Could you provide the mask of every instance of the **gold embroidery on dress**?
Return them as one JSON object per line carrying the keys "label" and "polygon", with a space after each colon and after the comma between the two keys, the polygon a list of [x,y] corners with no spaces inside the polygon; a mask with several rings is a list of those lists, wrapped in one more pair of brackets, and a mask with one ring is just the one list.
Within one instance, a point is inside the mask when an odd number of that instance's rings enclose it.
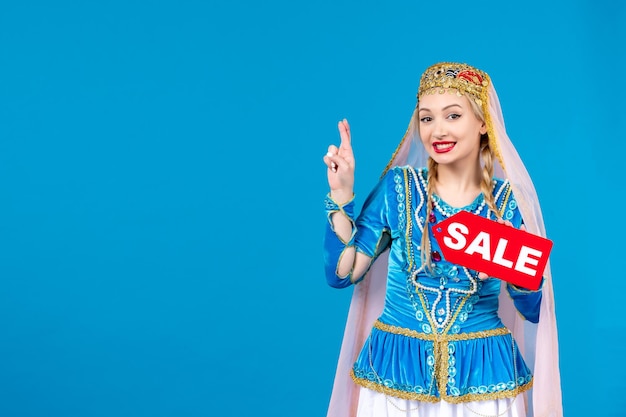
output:
{"label": "gold embroidery on dress", "polygon": [[[441,400],[455,404],[472,401],[479,401],[512,398],[532,387],[533,383],[532,379],[524,385],[517,385],[517,376],[515,377],[516,389],[487,393],[469,393],[457,396],[447,395],[447,381],[449,377],[448,367],[449,357],[449,344],[452,342],[508,335],[510,331],[505,327],[482,331],[456,334],[427,334],[410,329],[383,323],[378,320],[374,323],[374,328],[386,332],[427,341],[432,341],[435,359],[435,378],[437,382],[440,398],[435,397],[434,395],[404,391],[385,386],[384,384],[355,376],[353,369],[350,373],[351,377],[356,384],[384,394],[407,400],[414,400],[435,403]],[[513,349],[513,361],[516,354]],[[512,344],[516,343],[511,339]]]}

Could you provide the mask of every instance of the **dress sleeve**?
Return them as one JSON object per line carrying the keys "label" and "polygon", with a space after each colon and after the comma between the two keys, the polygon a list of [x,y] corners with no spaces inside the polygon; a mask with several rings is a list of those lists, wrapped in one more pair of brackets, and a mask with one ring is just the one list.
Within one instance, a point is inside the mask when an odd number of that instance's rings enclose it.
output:
{"label": "dress sleeve", "polygon": [[[326,201],[327,223],[324,238],[324,253],[325,273],[328,284],[333,287],[344,288],[361,281],[365,275],[354,277],[351,270],[347,276],[338,276],[337,267],[347,248],[352,247],[371,258],[370,266],[380,253],[384,252],[390,241],[390,230],[388,222],[388,195],[393,189],[393,170],[390,170],[377,184],[366,199],[360,214],[355,221],[353,213],[354,205],[352,201],[341,207],[335,204],[327,196]],[[353,225],[351,237],[347,242],[339,238],[334,230],[332,222],[332,214],[341,211],[349,218]]]}
{"label": "dress sleeve", "polygon": [[357,232],[355,236],[355,245],[358,251],[372,258],[372,262],[387,248],[390,242],[391,228],[389,220],[390,200],[394,195],[394,177],[399,167],[387,172],[368,196],[364,204],[361,212],[356,221]]}
{"label": "dress sleeve", "polygon": [[[539,315],[542,296],[541,286],[538,290],[533,291],[518,287],[509,283],[507,285],[507,291],[512,299],[516,308],[525,319],[536,324],[539,320]],[[515,199],[510,190],[510,184],[507,184],[508,190],[503,194],[503,198],[500,204],[502,215],[504,220],[511,221],[514,227],[519,228],[523,225],[523,220],[519,208]]]}
{"label": "dress sleeve", "polygon": [[[533,291],[518,287],[509,283],[507,285],[507,290],[513,301],[516,308],[525,319],[533,323],[538,323],[539,319],[539,315],[542,296],[541,286],[539,290]],[[543,279],[542,284],[543,286]]]}

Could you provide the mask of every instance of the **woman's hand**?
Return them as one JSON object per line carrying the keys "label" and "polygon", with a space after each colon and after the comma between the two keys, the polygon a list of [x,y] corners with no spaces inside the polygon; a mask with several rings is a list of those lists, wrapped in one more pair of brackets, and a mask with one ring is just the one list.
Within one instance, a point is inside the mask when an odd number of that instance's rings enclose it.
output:
{"label": "woman's hand", "polygon": [[[506,221],[502,219],[498,219],[497,222],[501,224],[503,224],[507,226],[513,227],[512,223],[510,221],[506,220]],[[482,280],[488,279],[489,277],[486,273],[480,272],[478,274],[478,278]],[[524,225],[521,225],[520,230],[524,230],[525,231],[526,229]]]}
{"label": "woman's hand", "polygon": [[347,120],[344,119],[338,123],[338,128],[341,140],[339,148],[334,145],[329,145],[328,152],[323,158],[324,162],[327,166],[327,175],[332,197],[339,205],[352,199],[353,195],[354,179],[355,161],[351,145],[351,140],[350,127]]}

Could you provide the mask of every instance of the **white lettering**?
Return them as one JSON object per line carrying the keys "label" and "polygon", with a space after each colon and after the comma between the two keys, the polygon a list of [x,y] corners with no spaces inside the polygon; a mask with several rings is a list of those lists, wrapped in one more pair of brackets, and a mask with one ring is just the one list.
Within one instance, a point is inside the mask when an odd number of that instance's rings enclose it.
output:
{"label": "white lettering", "polygon": [[513,262],[510,260],[504,259],[503,255],[505,250],[508,243],[508,240],[500,238],[494,255],[493,262],[500,265],[510,268],[513,266]]}
{"label": "white lettering", "polygon": [[459,250],[463,248],[466,244],[466,240],[464,235],[469,233],[468,228],[464,225],[460,223],[451,223],[448,227],[448,232],[450,235],[450,237],[446,236],[443,240],[445,245],[454,250]]}
{"label": "white lettering", "polygon": [[529,258],[532,256],[539,258],[542,256],[542,252],[525,246],[522,246],[514,269],[525,274],[530,275],[534,277],[537,273],[537,271],[533,269],[527,267],[526,264],[534,265],[534,266],[538,265],[538,259]]}
{"label": "white lettering", "polygon": [[480,232],[477,236],[468,247],[464,252],[470,255],[476,253],[480,253],[483,259],[489,261],[490,259],[490,240],[489,235],[485,232]]}

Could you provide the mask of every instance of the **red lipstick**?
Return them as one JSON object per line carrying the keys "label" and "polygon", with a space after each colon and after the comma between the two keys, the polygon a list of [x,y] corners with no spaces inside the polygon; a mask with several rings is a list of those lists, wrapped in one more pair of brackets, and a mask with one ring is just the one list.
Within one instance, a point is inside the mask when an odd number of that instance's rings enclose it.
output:
{"label": "red lipstick", "polygon": [[448,152],[454,148],[455,144],[455,142],[437,142],[433,144],[434,151],[437,153],[444,153]]}

